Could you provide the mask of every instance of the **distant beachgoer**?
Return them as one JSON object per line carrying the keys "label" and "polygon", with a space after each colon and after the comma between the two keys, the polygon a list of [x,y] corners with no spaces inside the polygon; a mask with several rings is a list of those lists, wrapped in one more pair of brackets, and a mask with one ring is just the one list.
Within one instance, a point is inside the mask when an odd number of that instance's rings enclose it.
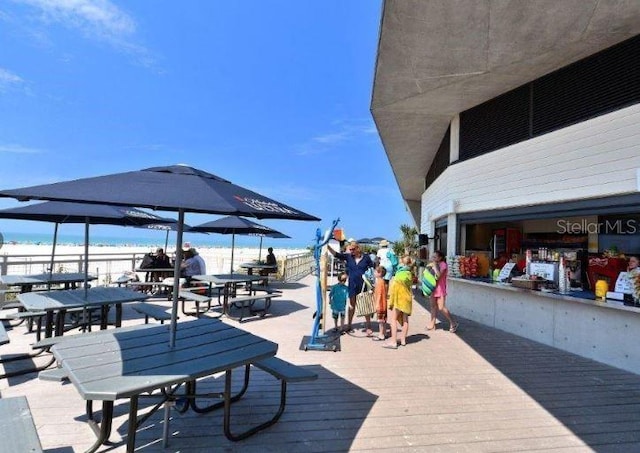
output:
{"label": "distant beachgoer", "polygon": [[394,251],[388,247],[390,243],[386,240],[381,240],[379,244],[379,248],[377,254],[379,260],[379,264],[383,266],[386,270],[385,279],[388,283],[394,275],[399,263],[398,259]]}
{"label": "distant beachgoer", "polygon": [[[277,268],[277,260],[272,247],[267,248],[268,253],[266,257],[266,265],[271,266],[273,266]],[[267,276],[271,273],[277,272],[273,269],[263,269],[258,273],[262,276]]]}

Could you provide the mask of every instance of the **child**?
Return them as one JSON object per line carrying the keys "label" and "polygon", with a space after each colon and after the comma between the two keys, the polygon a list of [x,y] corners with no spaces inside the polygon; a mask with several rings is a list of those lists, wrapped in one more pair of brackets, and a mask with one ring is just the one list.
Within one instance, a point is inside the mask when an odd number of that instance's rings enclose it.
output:
{"label": "child", "polygon": [[387,310],[387,293],[388,289],[387,284],[387,280],[385,280],[386,268],[380,265],[376,267],[375,272],[374,301],[376,306],[376,310],[379,328],[379,335],[373,337],[373,341],[383,341],[386,337],[385,332],[386,328]]}
{"label": "child", "polygon": [[347,300],[349,295],[346,283],[347,279],[347,274],[343,272],[338,275],[338,283],[332,286],[329,296],[330,304],[332,311],[332,315],[334,322],[334,332],[338,332],[338,317],[340,317],[340,330],[344,332],[344,324],[346,305]]}
{"label": "child", "polygon": [[438,277],[436,286],[431,296],[431,317],[430,322],[427,326],[427,330],[436,330],[437,313],[442,313],[449,323],[449,331],[454,334],[458,328],[458,322],[454,320],[452,315],[446,306],[447,286],[447,279],[448,267],[444,255],[441,251],[435,251],[432,257],[433,263],[438,273]]}
{"label": "child", "polygon": [[397,323],[402,324],[402,333],[400,339],[400,345],[405,347],[409,326],[409,317],[412,312],[412,304],[413,296],[412,292],[413,278],[413,274],[411,270],[413,263],[411,256],[404,256],[391,283],[389,305],[391,312],[391,341],[382,345],[389,349],[397,349],[398,345],[397,338]]}

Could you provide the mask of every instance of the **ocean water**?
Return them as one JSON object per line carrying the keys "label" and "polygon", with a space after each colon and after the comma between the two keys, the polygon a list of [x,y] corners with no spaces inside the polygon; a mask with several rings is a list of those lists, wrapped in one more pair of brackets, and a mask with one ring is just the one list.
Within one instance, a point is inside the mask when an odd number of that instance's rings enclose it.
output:
{"label": "ocean water", "polygon": [[[91,246],[129,246],[164,247],[166,239],[166,233],[159,231],[146,236],[135,236],[127,237],[96,235],[89,233]],[[25,244],[50,245],[53,241],[53,232],[49,234],[40,233],[5,232],[1,232],[5,244],[14,243]],[[212,247],[231,247],[231,235],[201,234],[192,234],[186,233],[183,238],[183,242],[189,242],[195,247],[207,246]],[[297,241],[289,239],[279,239],[263,238],[262,245],[265,250],[269,246],[279,249],[295,249],[308,247],[313,244],[301,244]],[[84,245],[84,235],[70,234],[58,234],[57,245]],[[261,238],[253,236],[244,236],[236,235],[235,240],[235,247],[259,247]],[[175,246],[176,234],[171,231],[168,238],[168,247],[169,251]]]}

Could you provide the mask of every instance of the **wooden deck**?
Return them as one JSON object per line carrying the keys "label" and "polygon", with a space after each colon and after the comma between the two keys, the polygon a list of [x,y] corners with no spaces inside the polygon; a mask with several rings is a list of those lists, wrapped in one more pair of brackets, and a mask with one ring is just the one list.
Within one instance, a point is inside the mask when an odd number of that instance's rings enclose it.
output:
{"label": "wooden deck", "polygon": [[[409,452],[627,452],[640,451],[640,376],[622,371],[462,319],[457,335],[442,329],[426,332],[427,312],[420,303],[414,305],[409,343],[395,350],[384,349],[357,329],[356,334],[341,336],[341,352],[304,351],[299,348],[304,336],[310,334],[315,303],[314,277],[308,277],[296,283],[274,284],[284,295],[273,302],[268,317],[246,320],[239,327],[279,343],[279,357],[318,372],[319,380],[289,385],[287,409],[278,424],[240,443],[229,442],[223,434],[221,413],[172,415],[170,447],[161,447],[162,415],[157,412],[137,434],[138,452],[288,452],[380,451]],[[38,380],[34,374],[0,381],[1,397],[26,395],[45,451],[60,453],[81,452],[90,446],[95,437],[84,420],[84,404],[72,385]],[[234,405],[234,422],[239,430],[243,422],[254,424],[270,417],[277,406],[279,384],[268,374],[254,368],[249,390],[243,399]],[[116,444],[98,451],[124,451],[127,405],[124,400],[116,404],[112,441]],[[34,338],[21,327],[7,329],[12,342],[0,347],[2,356],[25,351]],[[205,379],[198,389],[221,390],[224,377]],[[143,323],[141,315],[126,309],[124,325]],[[161,298],[153,303],[170,304]]]}

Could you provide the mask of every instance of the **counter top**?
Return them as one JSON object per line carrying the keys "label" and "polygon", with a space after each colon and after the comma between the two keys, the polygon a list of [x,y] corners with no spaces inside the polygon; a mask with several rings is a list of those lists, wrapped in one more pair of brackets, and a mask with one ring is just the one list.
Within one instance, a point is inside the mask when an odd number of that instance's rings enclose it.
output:
{"label": "counter top", "polygon": [[608,299],[605,301],[599,301],[595,300],[594,293],[590,291],[572,291],[565,294],[561,294],[557,292],[551,292],[531,290],[515,287],[508,283],[491,282],[486,278],[470,278],[448,277],[448,280],[458,282],[509,291],[526,293],[537,296],[576,303],[580,303],[600,307],[632,312],[636,313],[640,313],[640,308],[625,305],[622,301]]}

